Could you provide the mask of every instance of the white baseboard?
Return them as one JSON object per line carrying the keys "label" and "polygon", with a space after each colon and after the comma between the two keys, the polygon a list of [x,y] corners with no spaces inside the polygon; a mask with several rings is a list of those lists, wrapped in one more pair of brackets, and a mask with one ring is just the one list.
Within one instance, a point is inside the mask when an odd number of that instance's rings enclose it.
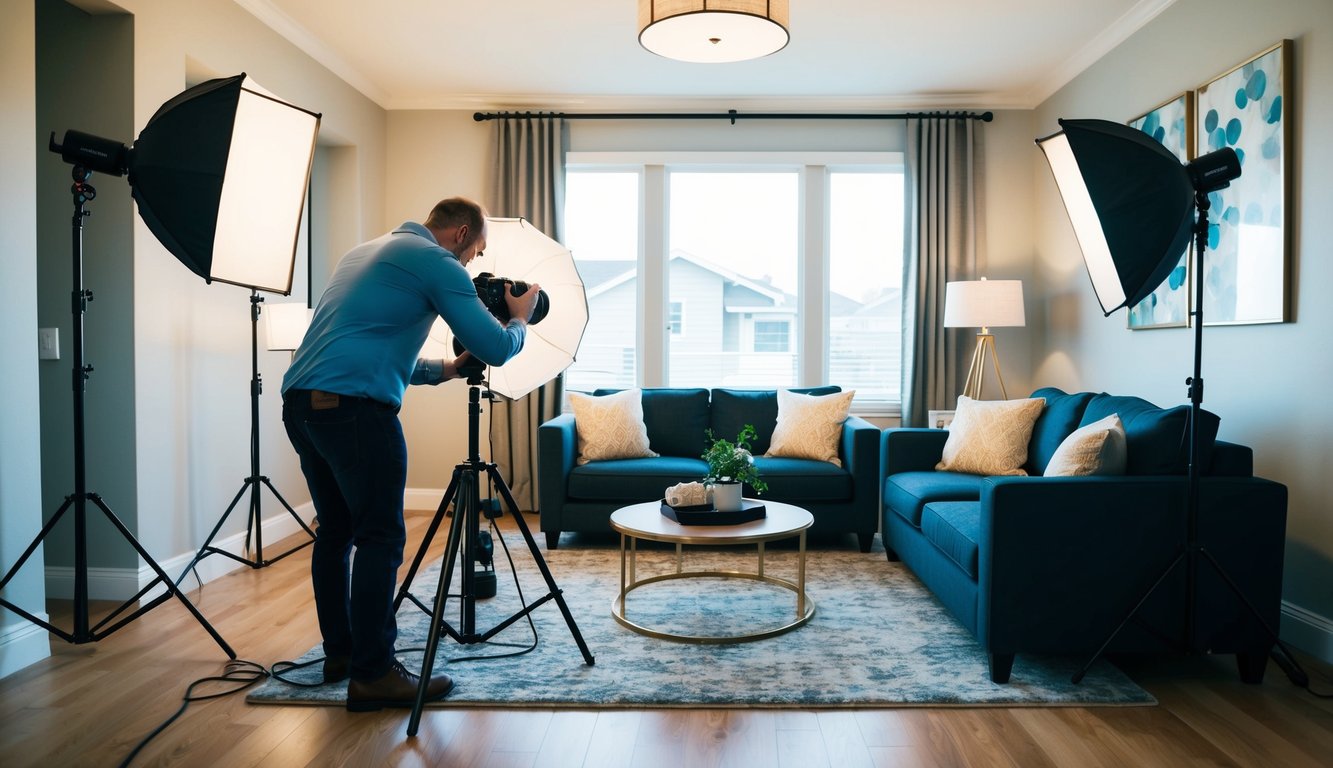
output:
{"label": "white baseboard", "polygon": [[[127,600],[156,579],[156,573],[144,562],[136,569],[90,568],[88,574],[88,591],[90,600]],[[275,543],[302,530],[296,520],[284,510],[265,519],[260,529],[265,545],[265,556],[269,559],[286,551],[285,547],[269,548],[269,542]],[[73,599],[74,568],[70,567],[47,567],[46,572],[46,590],[48,598]],[[207,583],[246,565],[223,555],[211,554],[199,562],[195,568],[199,581]],[[157,562],[169,577],[175,580],[195,556],[194,550]],[[241,531],[231,536],[213,541],[212,547],[244,557],[245,532]],[[313,518],[313,506],[308,502],[293,509],[306,522]],[[141,599],[149,601],[166,590],[165,585],[158,584]],[[182,589],[189,591],[199,584],[192,575],[182,582]]]}
{"label": "white baseboard", "polygon": [[409,488],[405,490],[404,506],[405,510],[418,511],[436,511],[443,498],[446,489],[422,488]]}
{"label": "white baseboard", "polygon": [[1282,601],[1279,634],[1285,642],[1328,663],[1333,664],[1333,620],[1289,602]]}
{"label": "white baseboard", "polygon": [[[46,630],[24,619],[20,619],[0,628],[0,678],[3,678],[50,655],[50,635]],[[49,621],[49,617],[45,612],[33,615],[44,621]]]}

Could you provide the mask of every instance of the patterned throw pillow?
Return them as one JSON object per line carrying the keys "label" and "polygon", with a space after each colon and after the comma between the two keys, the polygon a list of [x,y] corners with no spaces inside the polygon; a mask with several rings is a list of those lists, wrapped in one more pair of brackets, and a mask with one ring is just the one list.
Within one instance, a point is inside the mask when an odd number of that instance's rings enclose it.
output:
{"label": "patterned throw pillow", "polygon": [[582,465],[594,460],[654,457],[659,455],[651,450],[643,415],[641,389],[630,389],[614,394],[597,397],[575,392],[569,393],[570,403],[574,413],[578,448],[577,464]]}
{"label": "patterned throw pillow", "polygon": [[1042,398],[1001,401],[979,401],[960,395],[956,410],[937,470],[983,475],[1027,475],[1022,468],[1026,461],[1028,444],[1035,423],[1046,403]]}
{"label": "patterned throw pillow", "polygon": [[1112,414],[1102,419],[1079,428],[1068,435],[1056,450],[1046,468],[1044,476],[1121,475],[1125,473],[1127,456],[1125,431],[1118,414]]}
{"label": "patterned throw pillow", "polygon": [[778,413],[776,423],[766,456],[813,459],[841,466],[838,451],[843,424],[847,417],[855,390],[822,396],[807,395],[778,389],[777,394]]}

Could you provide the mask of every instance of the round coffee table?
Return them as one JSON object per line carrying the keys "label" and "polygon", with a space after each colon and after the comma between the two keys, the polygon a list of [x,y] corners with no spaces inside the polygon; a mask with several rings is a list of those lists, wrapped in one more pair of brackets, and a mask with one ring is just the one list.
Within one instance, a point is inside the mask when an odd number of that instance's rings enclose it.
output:
{"label": "round coffee table", "polygon": [[[624,507],[612,513],[610,520],[612,528],[621,534],[621,569],[620,590],[612,605],[612,615],[622,625],[638,633],[657,638],[704,644],[744,642],[767,638],[790,631],[807,623],[814,616],[815,604],[805,593],[806,532],[813,522],[812,515],[805,509],[781,502],[762,500],[766,510],[766,518],[734,525],[682,525],[661,514],[661,501],[645,502]],[[626,616],[626,597],[631,591],[646,585],[669,580],[702,578],[747,579],[779,586],[795,593],[795,612],[793,620],[780,626],[738,635],[716,636],[680,635],[637,624]],[[758,549],[757,571],[683,571],[682,546],[723,546],[754,543]],[[639,580],[636,575],[637,543],[640,539],[676,544],[676,571]],[[799,537],[798,577],[795,582],[765,573],[765,542]]]}

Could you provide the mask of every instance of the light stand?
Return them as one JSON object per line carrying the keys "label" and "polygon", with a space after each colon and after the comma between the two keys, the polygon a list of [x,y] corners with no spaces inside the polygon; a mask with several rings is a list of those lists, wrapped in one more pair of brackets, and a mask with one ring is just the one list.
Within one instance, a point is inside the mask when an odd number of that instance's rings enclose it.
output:
{"label": "light stand", "polygon": [[[480,366],[468,372],[469,396],[469,455],[466,461],[456,465],[449,485],[399,591],[394,606],[395,613],[405,598],[430,614],[430,623],[417,696],[406,733],[413,737],[417,732],[441,632],[462,644],[483,643],[548,601],[555,600],[587,665],[592,666],[595,660],[577,626],[572,614],[496,464],[482,461],[479,452],[480,393],[484,368]],[[477,633],[475,617],[476,585],[475,562],[481,507],[479,476],[484,472],[498,491],[521,533],[548,587],[546,594],[485,632]],[[454,508],[433,607],[429,609],[410,592],[410,586],[452,501]],[[456,629],[443,618],[453,572],[461,551],[463,560],[459,624]]]}
{"label": "light stand", "polygon": [[[262,379],[258,367],[258,323],[264,299],[252,288],[250,299],[251,308],[252,372],[250,391],[250,444],[251,454],[250,475],[244,479],[241,487],[195,556],[176,581],[178,585],[202,559],[212,554],[220,554],[255,569],[266,567],[313,543],[316,534],[300,517],[272,484],[269,478],[260,472],[260,438],[259,399],[262,392]],[[270,559],[265,559],[263,554],[261,485],[267,488],[310,538]],[[248,490],[250,495],[248,513],[245,551],[250,551],[251,537],[254,541],[253,560],[211,545],[228,517]]]}
{"label": "light stand", "polygon": [[995,348],[994,335],[990,333],[988,328],[984,327],[977,335],[977,342],[962,394],[974,400],[981,400],[986,364],[988,358],[1001,388],[1002,399],[1007,400],[1007,394],[999,366],[997,353]]}
{"label": "light stand", "polygon": [[1179,565],[1186,565],[1185,652],[1195,652],[1199,647],[1198,608],[1200,562],[1207,562],[1262,629],[1269,644],[1258,650],[1236,652],[1241,680],[1253,684],[1261,682],[1268,656],[1275,646],[1297,672],[1300,667],[1270,624],[1204,544],[1200,537],[1201,471],[1202,360],[1204,285],[1204,256],[1209,238],[1209,193],[1225,188],[1243,172],[1239,155],[1228,146],[1184,163],[1158,142],[1134,128],[1102,120],[1060,120],[1062,132],[1038,141],[1054,174],[1081,249],[1097,297],[1107,315],[1122,307],[1135,305],[1155,289],[1175,265],[1192,234],[1195,241],[1194,355],[1192,375],[1187,381],[1190,403],[1185,536],[1179,551],[1109,633],[1088,662],[1071,677],[1076,684]]}
{"label": "light stand", "polygon": [[[88,214],[85,204],[95,198],[96,191],[88,182],[92,172],[79,164],[73,167],[72,267],[73,363],[72,371],[74,458],[74,493],[67,498],[0,582],[0,590],[7,584],[70,509],[74,510],[74,603],[73,632],[67,632],[43,620],[2,598],[0,604],[67,642],[81,644],[99,641],[170,598],[175,596],[232,660],[237,655],[149,554],[97,493],[88,490],[86,479],[85,404],[86,381],[94,368],[85,364],[83,316],[94,294],[83,286],[82,236],[84,219]],[[87,505],[91,501],[155,573],[155,578],[93,627],[89,627]],[[106,629],[104,627],[160,583],[165,587],[165,591]]]}

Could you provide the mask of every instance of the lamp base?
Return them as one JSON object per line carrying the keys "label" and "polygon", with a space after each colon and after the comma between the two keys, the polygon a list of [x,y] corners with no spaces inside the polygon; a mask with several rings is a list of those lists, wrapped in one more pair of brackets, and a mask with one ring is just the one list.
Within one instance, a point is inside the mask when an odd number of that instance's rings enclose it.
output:
{"label": "lamp base", "polygon": [[977,343],[962,394],[974,400],[981,400],[987,358],[989,358],[997,380],[1001,389],[1002,399],[1008,399],[998,361],[993,334],[984,331],[977,334]]}

